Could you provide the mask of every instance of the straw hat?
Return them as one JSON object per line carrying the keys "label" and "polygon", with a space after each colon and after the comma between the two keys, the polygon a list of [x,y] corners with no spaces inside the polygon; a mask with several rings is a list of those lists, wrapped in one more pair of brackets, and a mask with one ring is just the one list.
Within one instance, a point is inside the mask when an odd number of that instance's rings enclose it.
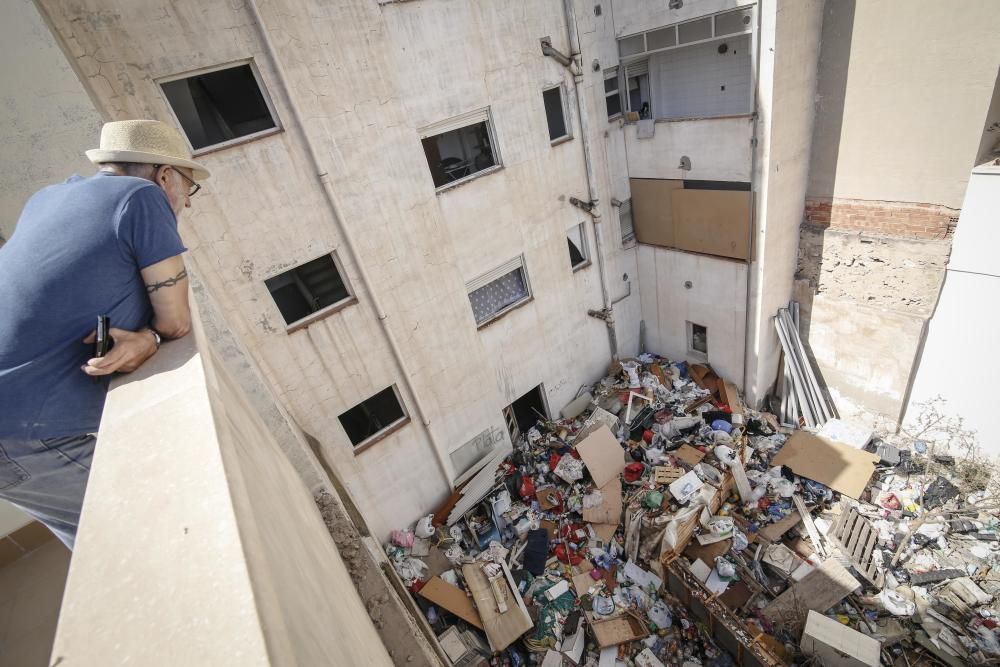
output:
{"label": "straw hat", "polygon": [[209,171],[202,165],[191,160],[191,153],[182,135],[174,128],[162,122],[153,120],[125,120],[105,123],[102,129],[99,148],[86,151],[87,157],[95,164],[107,162],[123,162],[166,165],[185,167],[192,169],[194,180],[204,180],[210,176]]}

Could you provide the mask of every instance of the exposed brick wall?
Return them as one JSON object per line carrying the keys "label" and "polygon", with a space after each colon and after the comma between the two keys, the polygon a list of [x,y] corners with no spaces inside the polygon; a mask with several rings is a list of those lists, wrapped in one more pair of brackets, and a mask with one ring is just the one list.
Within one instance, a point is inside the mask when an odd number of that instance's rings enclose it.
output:
{"label": "exposed brick wall", "polygon": [[932,204],[864,200],[807,198],[805,208],[805,220],[812,225],[847,231],[855,231],[907,238],[936,239],[950,239],[957,223],[959,210]]}

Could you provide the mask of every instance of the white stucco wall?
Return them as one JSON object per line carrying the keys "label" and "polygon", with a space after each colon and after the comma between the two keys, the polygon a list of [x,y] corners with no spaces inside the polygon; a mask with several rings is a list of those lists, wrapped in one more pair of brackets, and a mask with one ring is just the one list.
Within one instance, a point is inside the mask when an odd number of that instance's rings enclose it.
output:
{"label": "white stucco wall", "polygon": [[6,536],[31,522],[31,518],[23,512],[6,501],[0,500],[0,537]]}
{"label": "white stucco wall", "polygon": [[791,296],[809,166],[817,62],[822,21],[823,0],[777,0],[762,3],[759,56],[758,143],[754,177],[756,216],[754,259],[751,269],[751,322],[747,347],[748,381],[746,388],[748,403],[758,405],[776,378],[780,349],[773,326],[773,318],[779,308],[786,306]]}
{"label": "white stucco wall", "polygon": [[997,332],[1000,328],[1000,315],[994,305],[1000,285],[1000,265],[992,248],[995,243],[997,211],[1000,206],[1000,167],[990,166],[973,169],[954,240],[952,253],[939,301],[930,323],[909,399],[905,420],[911,421],[919,415],[920,405],[938,396],[945,399],[944,411],[952,418],[963,417],[965,427],[976,431],[979,445],[983,451],[994,457],[1000,457],[1000,435],[996,423],[996,410],[991,390],[1000,374],[1000,356],[997,352]]}
{"label": "white stucco wall", "polygon": [[[580,385],[602,376],[610,356],[604,323],[585,314],[601,307],[597,263],[575,273],[570,269],[564,232],[587,217],[568,203],[569,196],[587,198],[580,138],[550,147],[541,96],[543,87],[569,79],[563,68],[541,54],[537,39],[550,34],[557,48],[567,51],[561,2],[471,3],[431,0],[393,5],[261,2],[264,22],[337,197],[347,233],[353,237],[426,408],[430,428],[444,448],[452,451],[491,425],[502,427],[501,409],[541,382],[554,412],[571,399]],[[285,132],[203,156],[214,175],[180,223],[191,265],[297,425],[317,438],[378,536],[410,523],[445,498],[448,488],[379,325],[371,300],[348,253],[343,230],[325,204],[277,73],[246,9],[220,5],[196,8],[155,0],[138,3],[115,0],[100,3],[101,11],[46,2],[85,73],[94,74],[97,66],[87,54],[101,51],[100,75],[86,79],[110,116],[172,119],[154,79],[253,56]],[[504,169],[436,195],[416,128],[488,105],[491,109]],[[337,252],[360,303],[288,335],[263,279],[330,250]],[[534,299],[481,330],[476,328],[465,290],[465,282],[523,252]],[[409,425],[356,456],[336,415],[395,382],[413,419]],[[634,251],[621,252],[607,184],[601,192],[612,297],[624,295],[623,273],[631,274],[634,296],[620,303],[620,348],[630,355],[638,348],[638,297]],[[603,81],[587,68],[587,105],[604,104],[591,89]],[[594,128],[596,151],[605,152],[603,124]]]}
{"label": "white stucco wall", "polygon": [[0,143],[3,147],[4,176],[0,181],[0,244],[11,235],[24,204],[33,193],[44,186],[65,180],[74,173],[89,174],[94,168],[84,155],[84,151],[97,145],[102,120],[31,0],[12,0],[5,4],[0,29],[0,39],[8,58],[0,71]]}
{"label": "white stucco wall", "polygon": [[[708,331],[708,351],[707,360],[722,377],[740,385],[743,375],[743,348],[738,342],[744,340],[747,264],[740,262],[640,244],[639,255],[640,281],[642,285],[642,310],[646,323],[646,343],[649,351],[661,354],[673,360],[688,359],[687,321],[706,326]],[[691,288],[684,286],[690,280]]]}
{"label": "white stucco wall", "polygon": [[[629,175],[634,178],[714,180],[749,182],[750,178],[753,127],[750,116],[730,118],[656,122],[654,137],[647,139],[637,139],[637,125],[629,124],[625,126],[625,132]],[[690,171],[678,169],[682,155],[691,158]]]}
{"label": "white stucco wall", "polygon": [[809,186],[809,196],[931,203],[960,208],[970,168],[974,166],[1000,62],[1000,51],[996,47],[996,27],[1000,21],[1000,4],[991,0],[964,0],[959,4],[920,0],[828,0],[825,8],[814,146]]}

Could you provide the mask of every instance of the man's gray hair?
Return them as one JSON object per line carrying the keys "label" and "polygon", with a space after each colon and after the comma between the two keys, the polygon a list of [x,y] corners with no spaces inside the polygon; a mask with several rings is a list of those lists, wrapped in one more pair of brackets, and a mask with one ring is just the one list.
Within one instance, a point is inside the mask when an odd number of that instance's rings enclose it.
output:
{"label": "man's gray hair", "polygon": [[155,165],[144,163],[122,162],[103,162],[99,164],[100,170],[113,173],[117,175],[127,175],[151,180],[154,172]]}

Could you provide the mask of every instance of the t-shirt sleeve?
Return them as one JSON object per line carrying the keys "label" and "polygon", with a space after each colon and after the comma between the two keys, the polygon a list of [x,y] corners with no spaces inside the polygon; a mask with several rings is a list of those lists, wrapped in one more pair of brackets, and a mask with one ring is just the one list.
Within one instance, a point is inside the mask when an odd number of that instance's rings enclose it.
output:
{"label": "t-shirt sleeve", "polygon": [[177,221],[165,194],[157,186],[140,187],[133,193],[122,207],[118,224],[118,239],[124,250],[133,257],[139,270],[151,265],[182,253],[186,250],[177,230]]}

